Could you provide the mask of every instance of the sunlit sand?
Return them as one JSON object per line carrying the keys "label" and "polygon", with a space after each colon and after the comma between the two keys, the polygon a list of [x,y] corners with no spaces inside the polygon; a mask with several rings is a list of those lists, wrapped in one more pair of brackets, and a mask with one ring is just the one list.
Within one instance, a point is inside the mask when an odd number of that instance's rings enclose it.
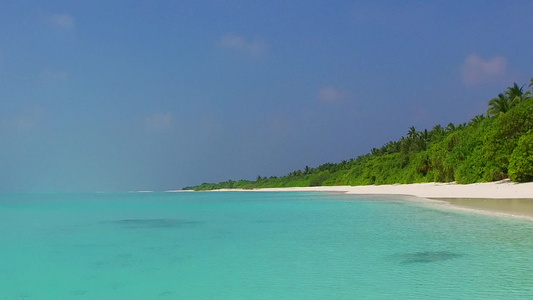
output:
{"label": "sunlit sand", "polygon": [[[515,183],[508,180],[495,182],[470,184],[440,183],[431,183],[409,184],[354,186],[332,186],[256,189],[251,191],[270,192],[285,192],[289,191],[310,192],[336,192],[357,195],[397,195],[414,196],[401,198],[407,201],[430,205],[439,208],[490,215],[526,219],[533,221],[533,183]],[[220,190],[224,191],[236,191],[234,190]]]}

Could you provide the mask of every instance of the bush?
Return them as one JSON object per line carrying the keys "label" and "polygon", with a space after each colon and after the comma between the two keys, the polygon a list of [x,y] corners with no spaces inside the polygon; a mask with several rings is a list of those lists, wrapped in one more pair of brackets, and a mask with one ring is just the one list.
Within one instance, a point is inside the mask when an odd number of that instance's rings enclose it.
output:
{"label": "bush", "polygon": [[504,173],[509,173],[510,156],[517,146],[519,138],[533,129],[533,99],[529,99],[521,103],[506,113],[496,118],[493,129],[488,131],[485,138],[486,160],[492,163]]}
{"label": "bush", "polygon": [[483,181],[488,182],[494,181],[498,181],[503,179],[508,178],[506,171],[491,161],[490,160],[484,168],[483,175]]}
{"label": "bush", "polygon": [[310,177],[309,186],[313,187],[314,186],[322,186],[324,181],[328,179],[330,176],[330,172],[326,170],[327,171],[323,171],[318,174],[314,174]]}
{"label": "bush", "polygon": [[483,178],[483,171],[485,163],[483,159],[483,149],[480,147],[478,147],[473,149],[471,153],[466,158],[457,168],[455,175],[456,182],[462,184],[466,184],[478,182]]}
{"label": "bush", "polygon": [[531,131],[519,138],[518,144],[512,153],[510,158],[509,169],[509,175],[511,180],[519,182],[524,182],[533,181],[533,131]]}

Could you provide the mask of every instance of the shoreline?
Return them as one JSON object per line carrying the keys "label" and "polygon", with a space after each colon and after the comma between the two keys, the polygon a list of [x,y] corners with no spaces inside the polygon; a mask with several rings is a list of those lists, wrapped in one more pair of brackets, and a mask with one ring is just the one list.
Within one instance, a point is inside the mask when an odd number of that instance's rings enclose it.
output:
{"label": "shoreline", "polygon": [[246,190],[240,189],[223,189],[214,191],[221,192],[234,192],[238,191],[259,192],[325,192],[340,193],[348,195],[386,195],[407,196],[401,201],[422,205],[433,208],[498,217],[502,217],[533,221],[533,182],[525,183],[515,183],[508,180],[497,181],[496,182],[467,184],[445,183],[427,183],[357,186],[329,186],[307,187],[277,188],[266,188]]}

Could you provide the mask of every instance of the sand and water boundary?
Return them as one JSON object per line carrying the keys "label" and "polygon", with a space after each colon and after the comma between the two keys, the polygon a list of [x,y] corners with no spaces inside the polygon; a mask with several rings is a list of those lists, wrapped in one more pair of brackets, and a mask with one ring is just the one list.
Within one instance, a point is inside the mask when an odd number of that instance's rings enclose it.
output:
{"label": "sand and water boundary", "polygon": [[408,184],[353,186],[333,186],[255,189],[251,190],[217,190],[221,191],[245,191],[268,192],[331,192],[352,195],[402,195],[401,200],[435,208],[502,217],[509,217],[533,221],[533,182],[527,183],[513,183],[509,179],[495,182],[468,184],[444,183],[430,183]]}

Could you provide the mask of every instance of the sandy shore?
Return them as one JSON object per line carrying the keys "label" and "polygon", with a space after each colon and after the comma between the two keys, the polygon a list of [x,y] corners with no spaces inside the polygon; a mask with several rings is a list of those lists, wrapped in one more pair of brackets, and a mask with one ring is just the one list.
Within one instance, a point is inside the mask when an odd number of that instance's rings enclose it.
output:
{"label": "sandy shore", "polygon": [[[310,192],[333,192],[360,195],[404,195],[413,197],[405,197],[407,201],[442,209],[447,209],[459,211],[504,217],[513,217],[533,221],[533,183],[514,183],[508,180],[503,181],[462,185],[453,183],[433,183],[359,186],[334,186],[256,189],[252,191],[267,192],[285,192],[289,191]],[[236,191],[234,190],[221,190],[225,191]]]}
{"label": "sandy shore", "polygon": [[467,198],[520,199],[533,198],[533,182],[529,183],[514,183],[507,180],[495,182],[470,184],[465,185],[452,183],[432,183],[410,184],[383,185],[357,186],[332,186],[287,188],[273,188],[259,189],[256,191],[311,191],[334,192],[340,192],[350,194],[369,194],[392,195],[407,195],[425,198]]}

